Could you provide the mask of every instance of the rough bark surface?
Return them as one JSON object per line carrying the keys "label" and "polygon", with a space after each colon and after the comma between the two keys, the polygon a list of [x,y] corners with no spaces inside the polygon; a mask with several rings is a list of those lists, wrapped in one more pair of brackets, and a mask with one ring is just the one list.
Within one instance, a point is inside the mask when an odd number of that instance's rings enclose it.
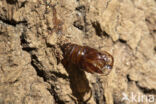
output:
{"label": "rough bark surface", "polygon": [[[76,0],[1,0],[0,3],[0,104],[141,104],[156,104],[156,0]],[[60,60],[63,58],[60,45],[67,42],[74,43],[81,45],[86,45],[101,51],[106,50],[114,56],[114,66],[112,72],[107,76],[90,74],[80,70],[74,66],[70,66],[70,69],[65,69]],[[129,100],[123,100],[123,93],[128,96]],[[131,99],[132,94],[136,95],[136,100]],[[143,101],[139,101],[141,95],[148,98],[143,98]],[[154,101],[151,100],[151,96],[155,97]]]}

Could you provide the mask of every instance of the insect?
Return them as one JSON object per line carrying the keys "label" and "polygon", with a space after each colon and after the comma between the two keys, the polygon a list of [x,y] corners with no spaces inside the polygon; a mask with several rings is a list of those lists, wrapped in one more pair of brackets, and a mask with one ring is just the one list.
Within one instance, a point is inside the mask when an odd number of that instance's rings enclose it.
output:
{"label": "insect", "polygon": [[93,48],[86,46],[82,46],[75,44],[67,43],[62,46],[63,54],[64,58],[62,62],[65,67],[67,67],[71,65],[75,65],[74,66],[84,70],[90,73],[97,73],[101,74],[108,75],[113,67],[113,65],[114,61],[113,56],[112,56],[107,52],[106,51],[100,52],[97,50]]}

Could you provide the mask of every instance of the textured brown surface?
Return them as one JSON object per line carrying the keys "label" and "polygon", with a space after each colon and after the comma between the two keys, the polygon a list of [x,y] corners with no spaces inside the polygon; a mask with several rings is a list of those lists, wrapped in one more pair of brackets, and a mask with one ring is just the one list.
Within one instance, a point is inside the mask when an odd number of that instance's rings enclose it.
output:
{"label": "textured brown surface", "polygon": [[[156,0],[87,0],[28,0],[1,0],[0,3],[0,104],[78,104],[76,103],[83,104],[86,100],[86,104],[139,104],[138,100],[135,102],[122,101],[122,93],[126,93],[129,97],[133,93],[136,95],[151,96],[155,97],[155,102],[149,103],[144,100],[141,104],[156,104]],[[81,71],[74,66],[71,66],[70,71],[64,67],[60,61],[63,58],[61,48],[58,46],[67,42],[75,43],[81,45],[86,45],[101,51],[106,50],[114,56],[114,67],[111,73],[107,76],[97,75],[91,74]]]}

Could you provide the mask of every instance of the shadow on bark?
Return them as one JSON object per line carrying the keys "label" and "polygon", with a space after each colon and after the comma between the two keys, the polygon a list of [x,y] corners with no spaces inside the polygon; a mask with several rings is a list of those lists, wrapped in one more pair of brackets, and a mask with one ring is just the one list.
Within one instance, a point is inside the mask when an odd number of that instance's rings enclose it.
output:
{"label": "shadow on bark", "polygon": [[79,104],[83,103],[84,104],[89,100],[90,100],[90,99],[92,95],[92,93],[90,93],[89,97],[86,98],[86,95],[89,94],[90,90],[91,92],[91,88],[89,86],[89,82],[87,78],[86,77],[85,72],[81,70],[77,67],[73,65],[71,65],[67,67],[66,70],[69,75],[70,82],[70,86],[72,90],[73,94],[77,99]]}

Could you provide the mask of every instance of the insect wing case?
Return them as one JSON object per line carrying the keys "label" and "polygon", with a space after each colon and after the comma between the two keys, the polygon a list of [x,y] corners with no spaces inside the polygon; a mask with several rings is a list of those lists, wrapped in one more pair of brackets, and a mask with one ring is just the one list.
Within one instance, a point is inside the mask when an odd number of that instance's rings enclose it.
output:
{"label": "insect wing case", "polygon": [[63,64],[66,67],[68,67],[73,64],[77,67],[78,67],[90,73],[97,73],[105,75],[108,75],[110,73],[113,66],[114,60],[112,56],[107,52],[106,51],[100,52],[97,50],[93,48],[91,48],[87,46],[82,46],[74,44],[68,43],[69,44],[64,44],[62,48],[63,50],[64,55]]}

